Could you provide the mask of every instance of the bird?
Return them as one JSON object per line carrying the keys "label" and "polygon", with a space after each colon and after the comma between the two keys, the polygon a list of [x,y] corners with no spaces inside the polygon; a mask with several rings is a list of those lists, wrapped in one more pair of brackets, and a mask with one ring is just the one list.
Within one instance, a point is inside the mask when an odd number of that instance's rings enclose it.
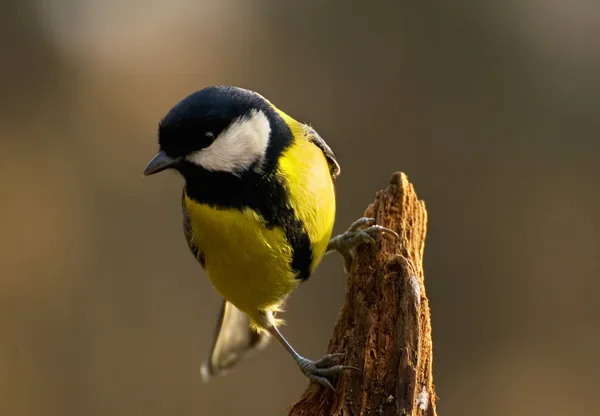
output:
{"label": "bird", "polygon": [[204,380],[227,373],[246,353],[263,348],[272,336],[284,347],[309,381],[333,390],[332,382],[338,374],[357,368],[339,363],[344,354],[328,354],[317,360],[311,360],[297,353],[280,331],[282,320],[277,318],[287,297],[303,282],[307,281],[326,253],[337,251],[344,257],[344,270],[349,271],[356,248],[363,244],[373,244],[380,233],[396,235],[394,231],[376,224],[373,218],[359,218],[342,234],[332,237],[336,211],[335,182],[341,170],[333,151],[311,125],[295,120],[257,92],[235,86],[215,85],[196,91],[177,102],[160,121],[158,127],[159,151],[143,171],[146,176],[169,170],[177,172],[184,180],[181,202],[184,233],[189,249],[223,299],[209,357],[201,368]]}

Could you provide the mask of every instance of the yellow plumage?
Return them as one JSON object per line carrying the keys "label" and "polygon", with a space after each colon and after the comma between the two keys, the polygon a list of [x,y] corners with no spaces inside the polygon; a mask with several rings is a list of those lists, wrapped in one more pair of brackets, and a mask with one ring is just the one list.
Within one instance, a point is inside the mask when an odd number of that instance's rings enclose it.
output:
{"label": "yellow plumage", "polygon": [[289,265],[292,257],[291,247],[287,244],[283,230],[278,227],[268,229],[261,218],[252,210],[247,208],[242,211],[234,209],[221,209],[197,203],[186,197],[185,201],[191,221],[194,242],[204,255],[206,272],[217,291],[227,300],[256,320],[258,311],[274,309],[298,284]]}

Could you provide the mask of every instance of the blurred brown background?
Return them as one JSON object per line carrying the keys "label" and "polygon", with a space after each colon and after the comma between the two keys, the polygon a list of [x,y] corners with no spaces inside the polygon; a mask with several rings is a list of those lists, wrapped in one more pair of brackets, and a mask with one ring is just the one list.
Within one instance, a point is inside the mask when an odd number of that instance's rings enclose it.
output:
{"label": "blurred brown background", "polygon": [[[356,219],[396,169],[407,173],[429,208],[430,226],[426,249],[426,281],[433,312],[435,377],[440,415],[562,415],[595,413],[599,407],[600,287],[600,166],[600,7],[597,2],[554,2],[539,0],[424,2],[273,1],[122,0],[5,0],[0,15],[0,140],[2,238],[0,249],[0,414],[9,416],[208,415],[281,415],[307,385],[283,349],[273,343],[268,350],[242,362],[235,371],[206,385],[201,382],[198,366],[207,353],[220,300],[189,253],[181,233],[179,199],[182,180],[173,174],[143,179],[141,172],[155,152],[157,123],[170,106],[190,92],[212,84],[233,84],[257,90],[295,117],[312,123],[338,154],[343,173],[338,183],[339,210],[337,232]],[[323,354],[343,299],[345,282],[341,259],[331,255],[289,302],[285,332],[299,351],[313,359]]]}

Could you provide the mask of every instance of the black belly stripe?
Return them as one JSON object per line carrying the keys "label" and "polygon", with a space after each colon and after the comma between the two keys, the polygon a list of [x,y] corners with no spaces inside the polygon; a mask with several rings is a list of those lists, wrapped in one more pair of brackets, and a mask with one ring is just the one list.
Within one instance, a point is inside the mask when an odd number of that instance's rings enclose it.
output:
{"label": "black belly stripe", "polygon": [[[310,240],[304,228],[303,224],[296,216],[293,208],[286,206],[280,208],[279,213],[275,215],[275,218],[283,219],[283,221],[271,221],[272,226],[279,226],[283,228],[287,240],[292,248],[292,256],[291,267],[297,275],[298,279],[303,281],[308,279],[311,273],[310,268],[312,261],[312,249]],[[269,227],[269,222],[266,223]]]}
{"label": "black belly stripe", "polygon": [[[186,186],[185,191],[190,198],[199,203],[204,203],[219,208],[235,209],[252,208],[265,222],[266,226],[270,229],[277,226],[282,228],[288,241],[292,248],[292,255],[291,268],[296,274],[298,279],[305,280],[310,276],[313,254],[310,240],[302,222],[296,215],[294,210],[288,203],[288,191],[282,183],[273,172],[260,175],[254,172],[249,172],[241,177],[237,177],[230,174],[200,170],[194,167],[193,179],[186,175]],[[184,219],[184,229],[189,230],[186,234],[190,248],[198,259],[198,248],[191,244],[191,228],[188,220]],[[188,214],[183,214],[186,219]]]}

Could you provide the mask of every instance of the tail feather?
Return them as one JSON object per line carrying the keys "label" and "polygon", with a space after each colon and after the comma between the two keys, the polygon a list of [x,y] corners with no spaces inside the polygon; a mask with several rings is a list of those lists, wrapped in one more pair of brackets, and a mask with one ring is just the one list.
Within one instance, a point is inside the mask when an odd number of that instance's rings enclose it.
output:
{"label": "tail feather", "polygon": [[212,377],[225,374],[244,356],[251,351],[261,349],[268,343],[269,335],[267,332],[254,329],[249,317],[230,303],[224,300],[217,324],[214,339],[209,357],[201,368],[202,377],[205,382],[209,381]]}

